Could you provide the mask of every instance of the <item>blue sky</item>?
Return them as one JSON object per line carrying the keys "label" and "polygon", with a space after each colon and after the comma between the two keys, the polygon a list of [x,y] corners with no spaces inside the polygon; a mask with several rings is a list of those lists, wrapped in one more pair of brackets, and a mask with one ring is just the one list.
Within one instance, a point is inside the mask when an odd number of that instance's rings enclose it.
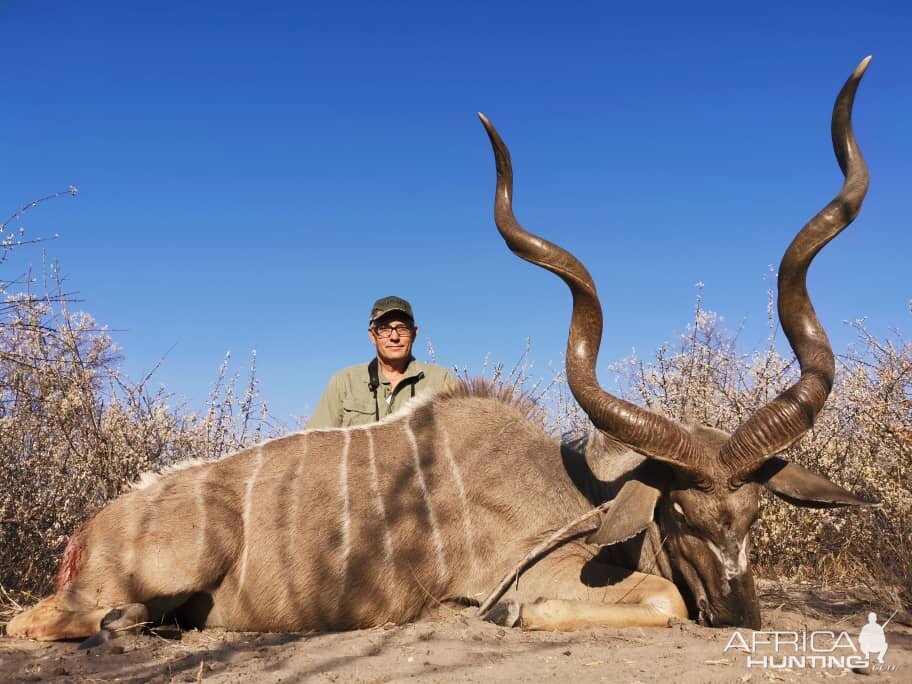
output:
{"label": "blue sky", "polygon": [[[394,293],[412,300],[421,326],[418,357],[431,339],[440,363],[479,370],[485,357],[512,365],[531,336],[536,369],[562,361],[570,296],[558,279],[511,256],[492,221],[493,159],[475,111],[485,111],[508,142],[516,169],[516,212],[527,227],[580,255],[596,279],[607,320],[600,367],[636,351],[644,356],[683,330],[691,316],[697,281],[705,283],[704,303],[735,327],[743,322],[742,347],[760,346],[765,336],[766,274],[799,227],[834,195],[842,182],[829,143],[829,116],[836,91],[862,56],[875,56],[855,103],[855,127],[873,179],[861,218],[821,254],[810,273],[811,295],[838,351],[854,337],[842,321],[867,316],[874,333],[910,329],[908,264],[912,189],[912,9],[903,2],[707,3],[445,3],[118,2],[44,3],[8,0],[0,2],[4,49],[0,205],[6,215],[24,202],[74,184],[81,193],[40,206],[21,221],[30,236],[60,234],[45,246],[88,312],[114,330],[129,372],[137,377],[167,353],[157,381],[194,404],[203,402],[226,350],[242,370],[256,348],[263,397],[280,418],[306,417],[334,369],[371,358],[365,321],[373,299]],[[7,279],[41,257],[34,247],[2,266]]]}

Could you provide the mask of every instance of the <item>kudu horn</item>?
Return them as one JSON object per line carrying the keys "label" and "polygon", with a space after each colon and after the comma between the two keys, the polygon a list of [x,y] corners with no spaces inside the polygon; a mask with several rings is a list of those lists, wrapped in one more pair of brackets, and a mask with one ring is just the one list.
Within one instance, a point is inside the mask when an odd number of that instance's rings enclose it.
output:
{"label": "kudu horn", "polygon": [[525,230],[516,219],[512,207],[513,174],[509,151],[500,136],[487,118],[478,114],[489,136],[496,160],[497,182],[495,194],[495,223],[508,246],[518,257],[557,274],[569,287],[573,298],[572,315],[567,348],[566,361],[568,384],[577,401],[596,426],[627,446],[653,459],[670,463],[680,470],[691,473],[698,481],[705,481],[710,465],[706,455],[684,427],[669,419],[611,395],[601,388],[596,377],[596,361],[601,340],[603,320],[601,307],[592,278],[580,261],[562,248]]}
{"label": "kudu horn", "polygon": [[781,324],[800,365],[800,378],[796,383],[754,414],[735,431],[720,452],[720,459],[730,472],[733,485],[740,484],[768,459],[796,442],[813,424],[831,390],[835,373],[835,360],[828,338],[816,315],[807,290],[806,278],[809,266],[816,254],[854,220],[859,212],[869,184],[868,170],[852,130],[851,113],[858,85],[870,61],[870,56],[861,61],[838,94],[832,114],[831,133],[834,151],[845,180],[841,189],[832,201],[802,228],[787,249],[780,264],[778,278],[778,311]]}

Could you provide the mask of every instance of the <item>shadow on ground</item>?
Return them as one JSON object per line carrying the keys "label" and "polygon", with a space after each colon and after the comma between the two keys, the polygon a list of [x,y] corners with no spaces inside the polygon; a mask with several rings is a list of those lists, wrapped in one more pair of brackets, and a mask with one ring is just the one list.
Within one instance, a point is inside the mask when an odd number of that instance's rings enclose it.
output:
{"label": "shadow on ground", "polygon": [[[327,634],[248,634],[221,631],[163,631],[158,635],[122,636],[99,648],[81,652],[75,643],[46,644],[0,638],[0,679],[7,681],[94,681],[153,682],[238,681],[279,682],[326,681],[336,682],[542,680],[667,682],[670,674],[679,682],[766,682],[773,674],[778,682],[855,675],[847,671],[778,670],[774,673],[747,668],[743,653],[724,649],[734,630],[704,628],[688,623],[662,629],[590,630],[573,633],[534,633],[502,628],[475,619],[469,610],[450,610],[435,618],[403,626]],[[857,634],[870,609],[882,610],[861,593],[828,591],[766,583],[763,587],[763,617],[766,630],[829,629]],[[877,673],[877,682],[904,681],[912,670],[912,633],[907,614],[900,613],[886,630],[890,648],[886,660],[899,670]]]}

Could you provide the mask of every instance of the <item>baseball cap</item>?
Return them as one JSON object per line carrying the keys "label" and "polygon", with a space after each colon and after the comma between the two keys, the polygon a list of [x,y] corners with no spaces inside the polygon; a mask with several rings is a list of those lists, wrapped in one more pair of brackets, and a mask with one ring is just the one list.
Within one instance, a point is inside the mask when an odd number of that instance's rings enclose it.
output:
{"label": "baseball cap", "polygon": [[377,319],[393,311],[399,311],[405,314],[414,322],[414,316],[412,308],[409,302],[397,296],[388,296],[379,299],[373,304],[370,315],[369,323],[373,323]]}

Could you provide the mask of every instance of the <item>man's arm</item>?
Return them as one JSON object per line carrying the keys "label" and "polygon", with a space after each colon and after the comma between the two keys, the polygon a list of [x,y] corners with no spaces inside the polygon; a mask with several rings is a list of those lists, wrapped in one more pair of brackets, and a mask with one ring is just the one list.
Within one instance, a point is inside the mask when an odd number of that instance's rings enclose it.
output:
{"label": "man's arm", "polygon": [[342,426],[342,397],[340,377],[337,372],[330,380],[322,396],[306,424],[306,429],[323,428],[337,428]]}

